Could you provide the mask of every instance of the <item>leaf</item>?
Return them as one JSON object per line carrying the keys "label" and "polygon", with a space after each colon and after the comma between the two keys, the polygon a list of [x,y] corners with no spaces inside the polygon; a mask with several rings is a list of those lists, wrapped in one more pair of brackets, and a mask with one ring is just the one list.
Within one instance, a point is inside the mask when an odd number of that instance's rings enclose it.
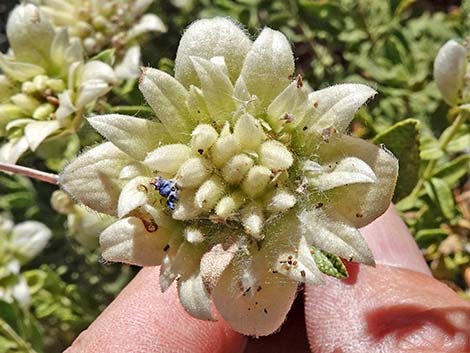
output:
{"label": "leaf", "polygon": [[436,228],[432,229],[423,229],[418,231],[415,236],[415,239],[418,244],[420,248],[424,248],[432,244],[438,244],[448,236],[448,234],[441,229],[439,228]]}
{"label": "leaf", "polygon": [[113,49],[107,49],[99,53],[90,59],[90,61],[100,61],[105,63],[111,66],[114,65],[116,57],[115,52],[117,50]]}
{"label": "leaf", "polygon": [[458,157],[438,170],[436,172],[432,177],[438,178],[444,180],[452,189],[458,181],[465,175],[469,173],[470,169],[470,155],[466,154],[467,155],[462,155]]}
{"label": "leaf", "polygon": [[6,302],[2,300],[0,300],[0,319],[4,320],[8,325],[16,331],[18,328],[19,321],[18,314],[13,305]]}
{"label": "leaf", "polygon": [[453,197],[452,192],[449,186],[444,180],[436,178],[432,178],[430,181],[425,183],[425,188],[428,194],[432,201],[438,205],[443,215],[448,219],[452,219],[455,215],[455,205]]}
{"label": "leaf", "polygon": [[397,202],[407,196],[413,190],[419,179],[419,168],[420,160],[419,149],[420,145],[419,138],[419,121],[412,119],[407,119],[394,125],[374,138],[374,142],[380,144],[384,144],[397,158],[399,162],[399,174],[394,196],[392,202]]}
{"label": "leaf", "polygon": [[348,272],[344,264],[340,258],[336,255],[317,249],[316,248],[313,257],[320,271],[328,275],[339,279],[346,278],[349,276]]}
{"label": "leaf", "polygon": [[440,147],[438,142],[436,139],[428,137],[424,137],[426,138],[421,139],[421,145],[420,158],[423,160],[434,160],[438,159],[444,155],[444,153]]}
{"label": "leaf", "polygon": [[445,149],[448,152],[453,153],[460,152],[466,150],[470,148],[470,133],[467,133],[460,136],[454,136]]}

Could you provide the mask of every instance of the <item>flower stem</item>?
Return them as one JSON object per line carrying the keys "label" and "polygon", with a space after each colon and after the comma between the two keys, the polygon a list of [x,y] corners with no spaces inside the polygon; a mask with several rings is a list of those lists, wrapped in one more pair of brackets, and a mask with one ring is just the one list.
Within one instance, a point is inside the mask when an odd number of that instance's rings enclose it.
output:
{"label": "flower stem", "polygon": [[4,333],[6,337],[8,337],[17,344],[18,348],[21,348],[23,352],[30,353],[38,353],[31,346],[28,342],[27,342],[15,332],[7,322],[2,319],[0,319],[0,332]]}
{"label": "flower stem", "polygon": [[0,171],[8,172],[29,177],[35,179],[39,180],[55,185],[59,185],[59,179],[58,175],[44,172],[34,169],[7,163],[0,163]]}

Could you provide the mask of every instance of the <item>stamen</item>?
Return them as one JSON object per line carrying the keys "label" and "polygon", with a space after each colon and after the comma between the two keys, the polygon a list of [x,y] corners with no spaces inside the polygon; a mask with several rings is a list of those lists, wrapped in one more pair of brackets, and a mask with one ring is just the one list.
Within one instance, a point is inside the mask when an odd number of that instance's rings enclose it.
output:
{"label": "stamen", "polygon": [[179,199],[178,193],[179,187],[175,181],[171,180],[167,180],[159,176],[155,180],[150,183],[155,189],[159,191],[159,193],[162,197],[166,198],[166,204],[171,210],[175,210],[175,204]]}

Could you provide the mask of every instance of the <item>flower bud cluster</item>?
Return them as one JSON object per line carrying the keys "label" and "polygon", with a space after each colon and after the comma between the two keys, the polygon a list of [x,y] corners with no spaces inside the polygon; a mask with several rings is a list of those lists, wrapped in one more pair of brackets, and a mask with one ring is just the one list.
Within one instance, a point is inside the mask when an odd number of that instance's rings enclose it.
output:
{"label": "flower bud cluster", "polygon": [[166,27],[157,15],[145,13],[154,0],[116,0],[106,1],[86,0],[82,1],[60,0],[38,0],[39,6],[48,16],[53,24],[58,27],[67,27],[71,36],[79,38],[87,54],[94,55],[106,49],[114,49],[118,62],[115,70],[120,79],[137,78],[139,74],[140,58],[140,45],[149,33],[162,33],[167,31]]}
{"label": "flower bud cluster", "polygon": [[96,99],[107,93],[117,81],[111,66],[99,61],[89,61],[85,63],[80,42],[69,38],[67,30],[63,29],[55,30],[44,13],[33,4],[17,6],[10,15],[7,25],[7,34],[11,47],[10,53],[6,55],[0,54],[0,67],[4,74],[0,76],[0,135],[8,140],[0,149],[0,160],[14,164],[28,149],[35,151],[44,140],[62,133],[74,133],[79,126],[82,114],[91,110]]}
{"label": "flower bud cluster", "polygon": [[[194,221],[209,220],[214,223],[236,222],[241,223],[246,234],[260,241],[265,237],[262,233],[265,220],[294,207],[297,198],[289,188],[289,176],[288,169],[293,165],[293,156],[287,146],[266,134],[259,120],[246,112],[237,121],[232,128],[228,122],[221,126],[205,124],[200,124],[191,132],[191,139],[188,145],[180,144],[165,145],[148,154],[145,162],[161,178],[169,178],[174,181],[179,196],[174,202],[172,215],[173,219],[184,221]],[[193,231],[197,231],[197,226],[193,224],[189,226]]]}

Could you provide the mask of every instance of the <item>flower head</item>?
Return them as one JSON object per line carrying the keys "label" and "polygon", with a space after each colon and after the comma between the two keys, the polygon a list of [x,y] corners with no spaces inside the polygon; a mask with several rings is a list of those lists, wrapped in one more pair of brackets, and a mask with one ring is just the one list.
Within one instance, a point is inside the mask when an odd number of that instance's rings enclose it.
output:
{"label": "flower head", "polygon": [[84,111],[90,108],[90,104],[109,91],[116,80],[113,70],[105,63],[98,61],[84,62],[80,41],[69,39],[67,30],[61,29],[55,30],[44,13],[32,4],[18,5],[11,13],[7,25],[7,34],[11,48],[9,55],[0,54],[0,68],[5,75],[0,75],[0,137],[6,137],[9,141],[0,148],[0,160],[15,163],[21,155],[29,149],[35,151],[44,140],[59,133],[74,132]]}
{"label": "flower head", "polygon": [[34,221],[28,221],[14,225],[12,221],[4,215],[0,215],[0,268],[2,268],[0,275],[0,298],[9,302],[14,299],[22,306],[27,306],[30,299],[29,289],[25,280],[20,272],[21,265],[28,262],[39,254],[47,244],[51,236],[51,232],[44,224]]}
{"label": "flower head", "polygon": [[470,101],[470,81],[468,75],[470,69],[468,66],[468,55],[469,53],[468,42],[466,47],[454,40],[449,40],[441,47],[435,59],[434,66],[434,77],[439,90],[444,99],[449,105],[453,105],[467,103]]}
{"label": "flower head", "polygon": [[181,302],[190,315],[203,319],[212,319],[210,296],[214,301],[217,309],[236,331],[252,335],[266,335],[276,330],[282,323],[294,299],[299,283],[322,283],[324,273],[338,277],[345,276],[345,267],[339,258],[373,265],[373,256],[357,228],[366,225],[385,211],[391,199],[397,175],[397,160],[385,149],[347,135],[345,131],[356,112],[376,92],[367,86],[356,84],[339,85],[311,93],[299,77],[293,79],[294,59],[289,42],[282,33],[266,28],[253,43],[238,26],[228,19],[215,18],[195,22],[187,30],[181,40],[176,59],[175,78],[156,69],[144,68],[139,87],[158,119],[153,121],[120,115],[95,116],[88,120],[108,141],[82,154],[63,171],[59,182],[73,197],[95,210],[117,216],[119,220],[100,233],[100,241],[104,259],[147,266],[161,265],[160,286],[165,291],[176,278]]}
{"label": "flower head", "polygon": [[162,33],[167,31],[166,27],[160,18],[154,14],[145,13],[154,0],[140,0],[136,1],[126,0],[113,0],[109,1],[91,0],[38,0],[40,7],[49,17],[52,23],[58,27],[66,27],[72,36],[80,39],[88,55],[94,55],[106,49],[115,48],[119,63],[116,67],[116,73],[121,79],[135,78],[139,77],[140,55],[140,43],[148,33]]}

